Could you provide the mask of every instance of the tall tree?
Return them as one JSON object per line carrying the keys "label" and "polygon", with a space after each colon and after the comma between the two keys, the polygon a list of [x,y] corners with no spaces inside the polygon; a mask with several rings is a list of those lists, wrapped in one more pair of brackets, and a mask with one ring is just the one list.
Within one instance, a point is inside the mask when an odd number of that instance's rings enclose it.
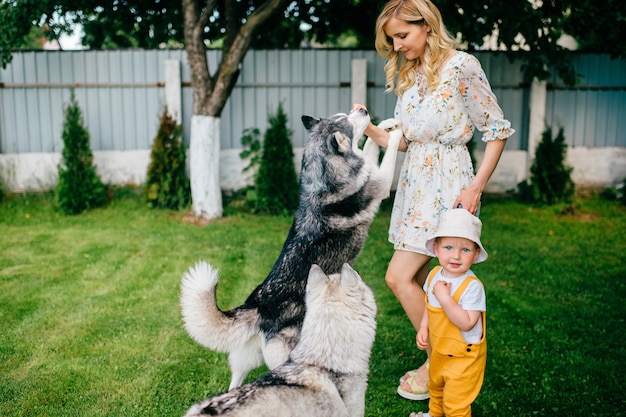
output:
{"label": "tall tree", "polygon": [[[497,33],[496,47],[526,62],[528,77],[545,76],[545,65],[552,65],[560,69],[563,75],[568,75],[568,61],[566,51],[558,44],[562,34],[570,34],[577,42],[582,52],[607,53],[615,57],[626,58],[626,43],[620,41],[626,36],[626,3],[622,0],[606,0],[600,8],[595,0],[512,0],[504,3],[499,0],[435,0],[444,15],[444,21],[452,33],[458,33],[469,50],[481,49],[484,44],[484,37]],[[81,23],[84,28],[83,44],[92,49],[130,47],[152,48],[166,46],[182,46],[184,41],[183,24],[184,16],[181,0],[0,0],[0,64],[5,64],[11,50],[16,48],[31,24],[48,24],[52,30],[49,35],[58,37],[60,32],[70,30],[72,24]],[[250,48],[296,48],[314,43],[340,47],[340,39],[348,33],[355,39],[350,47],[373,48],[375,19],[386,0],[292,0],[283,2],[284,6],[269,16],[262,29],[254,31],[251,36]],[[222,45],[226,21],[224,10],[228,5],[245,19],[250,12],[262,4],[261,0],[220,0],[200,3],[214,8],[202,34],[206,44]]]}
{"label": "tall tree", "polygon": [[[222,201],[219,181],[220,117],[226,102],[237,80],[240,66],[249,48],[252,37],[259,28],[275,11],[280,10],[290,0],[267,0],[261,3],[252,1],[242,2],[226,1],[221,8],[216,0],[183,0],[185,47],[191,72],[193,96],[193,112],[190,129],[190,171],[193,211],[195,215],[210,219],[222,216]],[[212,19],[223,17],[224,44],[222,51],[221,60],[213,74],[209,72],[205,43],[203,35]]]}

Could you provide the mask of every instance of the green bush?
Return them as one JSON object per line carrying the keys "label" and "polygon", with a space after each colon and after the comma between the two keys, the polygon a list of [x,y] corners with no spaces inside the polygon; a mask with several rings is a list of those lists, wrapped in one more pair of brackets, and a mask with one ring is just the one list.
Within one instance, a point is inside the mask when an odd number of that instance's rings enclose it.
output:
{"label": "green bush", "polygon": [[530,170],[531,174],[530,183],[524,182],[518,183],[519,195],[523,201],[552,205],[561,202],[570,202],[575,192],[575,186],[571,178],[572,168],[565,165],[565,159],[567,152],[567,147],[562,126],[554,139],[551,130],[548,126],[544,132],[536,150],[535,157]]}
{"label": "green bush", "polygon": [[261,160],[261,147],[260,132],[258,128],[248,128],[243,130],[243,135],[241,139],[241,143],[245,148],[240,154],[241,159],[249,159],[248,165],[244,168],[243,172],[248,172],[250,171],[255,172],[260,164]]}
{"label": "green bush", "polygon": [[6,186],[4,178],[0,175],[0,202],[1,204],[8,192],[8,187]]}
{"label": "green bush", "polygon": [[163,110],[158,131],[151,148],[151,158],[147,173],[146,190],[146,195],[149,205],[154,208],[181,209],[187,206],[190,202],[190,188],[189,179],[186,172],[186,147],[182,139],[183,129],[167,112]]}
{"label": "green bush", "polygon": [[249,163],[243,171],[257,170],[254,176],[254,185],[249,187],[245,190],[246,206],[259,213],[276,214],[292,213],[298,207],[298,194],[299,188],[297,176],[293,159],[294,155],[290,137],[291,133],[287,127],[287,117],[284,112],[282,105],[279,105],[277,114],[270,116],[268,120],[270,125],[261,144],[259,130],[255,128],[244,130],[241,140],[246,149],[240,153],[240,158],[249,158]]}
{"label": "green bush", "polygon": [[292,213],[297,207],[299,187],[294,162],[294,154],[291,141],[291,132],[287,127],[287,117],[280,103],[276,114],[268,118],[270,126],[264,136],[261,159],[258,172],[256,176],[257,198],[257,211],[272,214]]}
{"label": "green bush", "polygon": [[610,187],[603,190],[600,195],[603,199],[610,200],[618,201],[622,205],[626,206],[626,177],[622,182],[614,187]]}
{"label": "green bush", "polygon": [[[243,135],[241,138],[241,142],[244,147],[244,149],[239,155],[241,159],[248,160],[248,165],[243,169],[243,173],[250,172],[253,174],[252,179],[256,182],[255,176],[261,161],[261,135],[258,128],[248,128],[243,130]],[[237,192],[232,196],[231,200],[239,199],[243,202],[243,206],[247,209],[252,211],[256,211],[257,195],[255,184],[248,186]]]}
{"label": "green bush", "polygon": [[66,214],[78,214],[88,209],[105,205],[107,198],[107,190],[98,175],[93,164],[93,156],[90,146],[90,138],[89,133],[84,124],[81,110],[75,98],[74,92],[72,90],[69,103],[64,110],[65,116],[62,134],[62,138],[64,145],[61,162],[58,168],[59,178],[56,190],[57,203],[61,211]]}

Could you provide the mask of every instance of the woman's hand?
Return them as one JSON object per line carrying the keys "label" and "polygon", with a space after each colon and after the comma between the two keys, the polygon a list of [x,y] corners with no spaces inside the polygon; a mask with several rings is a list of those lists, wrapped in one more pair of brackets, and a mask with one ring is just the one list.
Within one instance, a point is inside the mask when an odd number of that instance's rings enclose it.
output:
{"label": "woman's hand", "polygon": [[[388,131],[382,129],[370,122],[364,133],[367,137],[371,138],[376,144],[384,148],[388,148],[389,138],[390,136]],[[398,151],[406,152],[408,146],[406,140],[401,139],[398,147]],[[365,106],[359,103],[355,103],[350,111],[352,113],[357,110],[362,109],[367,110]]]}
{"label": "woman's hand", "polygon": [[493,173],[499,161],[507,140],[501,140],[490,140],[486,145],[484,155],[479,168],[471,184],[467,189],[462,191],[456,199],[452,208],[456,208],[460,205],[475,215],[479,208],[482,192]]}
{"label": "woman's hand", "polygon": [[482,194],[481,192],[470,187],[470,188],[463,190],[456,199],[452,208],[463,208],[467,210],[475,216],[479,208]]}

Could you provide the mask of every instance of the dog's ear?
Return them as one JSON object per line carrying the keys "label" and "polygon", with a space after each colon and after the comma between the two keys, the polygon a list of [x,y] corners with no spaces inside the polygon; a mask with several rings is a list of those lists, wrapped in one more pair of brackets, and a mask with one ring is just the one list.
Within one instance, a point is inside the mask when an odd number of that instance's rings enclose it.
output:
{"label": "dog's ear", "polygon": [[316,264],[314,264],[310,267],[307,283],[307,293],[312,289],[324,284],[328,278],[328,277],[324,272],[322,268]]}
{"label": "dog's ear", "polygon": [[341,274],[341,278],[342,286],[348,288],[357,287],[361,281],[360,275],[347,263],[342,266]]}
{"label": "dog's ear", "polygon": [[347,136],[341,132],[338,131],[333,133],[333,142],[335,149],[338,154],[345,154],[351,151],[351,139]]}
{"label": "dog's ear", "polygon": [[302,115],[301,119],[306,130],[310,130],[313,126],[320,122],[320,119],[307,115]]}

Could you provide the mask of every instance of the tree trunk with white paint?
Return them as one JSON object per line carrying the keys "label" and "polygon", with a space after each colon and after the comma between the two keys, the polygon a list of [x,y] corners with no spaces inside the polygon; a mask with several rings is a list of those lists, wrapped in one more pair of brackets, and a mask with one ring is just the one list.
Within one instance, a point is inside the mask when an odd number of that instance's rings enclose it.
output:
{"label": "tree trunk with white paint", "polygon": [[210,219],[222,217],[222,199],[219,175],[220,145],[220,117],[193,115],[191,120],[190,135],[190,169],[192,204],[192,209],[195,216]]}
{"label": "tree trunk with white paint", "polygon": [[[182,0],[185,46],[191,75],[193,95],[193,111],[190,130],[190,171],[193,214],[209,220],[222,216],[222,201],[219,177],[220,139],[220,115],[237,81],[241,64],[250,45],[251,38],[260,25],[270,17],[273,12],[285,6],[289,0],[268,0],[246,11],[241,15],[240,7],[236,7],[235,2],[225,2],[223,11],[215,0]],[[225,16],[225,37],[221,60],[214,74],[209,73],[204,35],[211,20],[216,13]]]}

